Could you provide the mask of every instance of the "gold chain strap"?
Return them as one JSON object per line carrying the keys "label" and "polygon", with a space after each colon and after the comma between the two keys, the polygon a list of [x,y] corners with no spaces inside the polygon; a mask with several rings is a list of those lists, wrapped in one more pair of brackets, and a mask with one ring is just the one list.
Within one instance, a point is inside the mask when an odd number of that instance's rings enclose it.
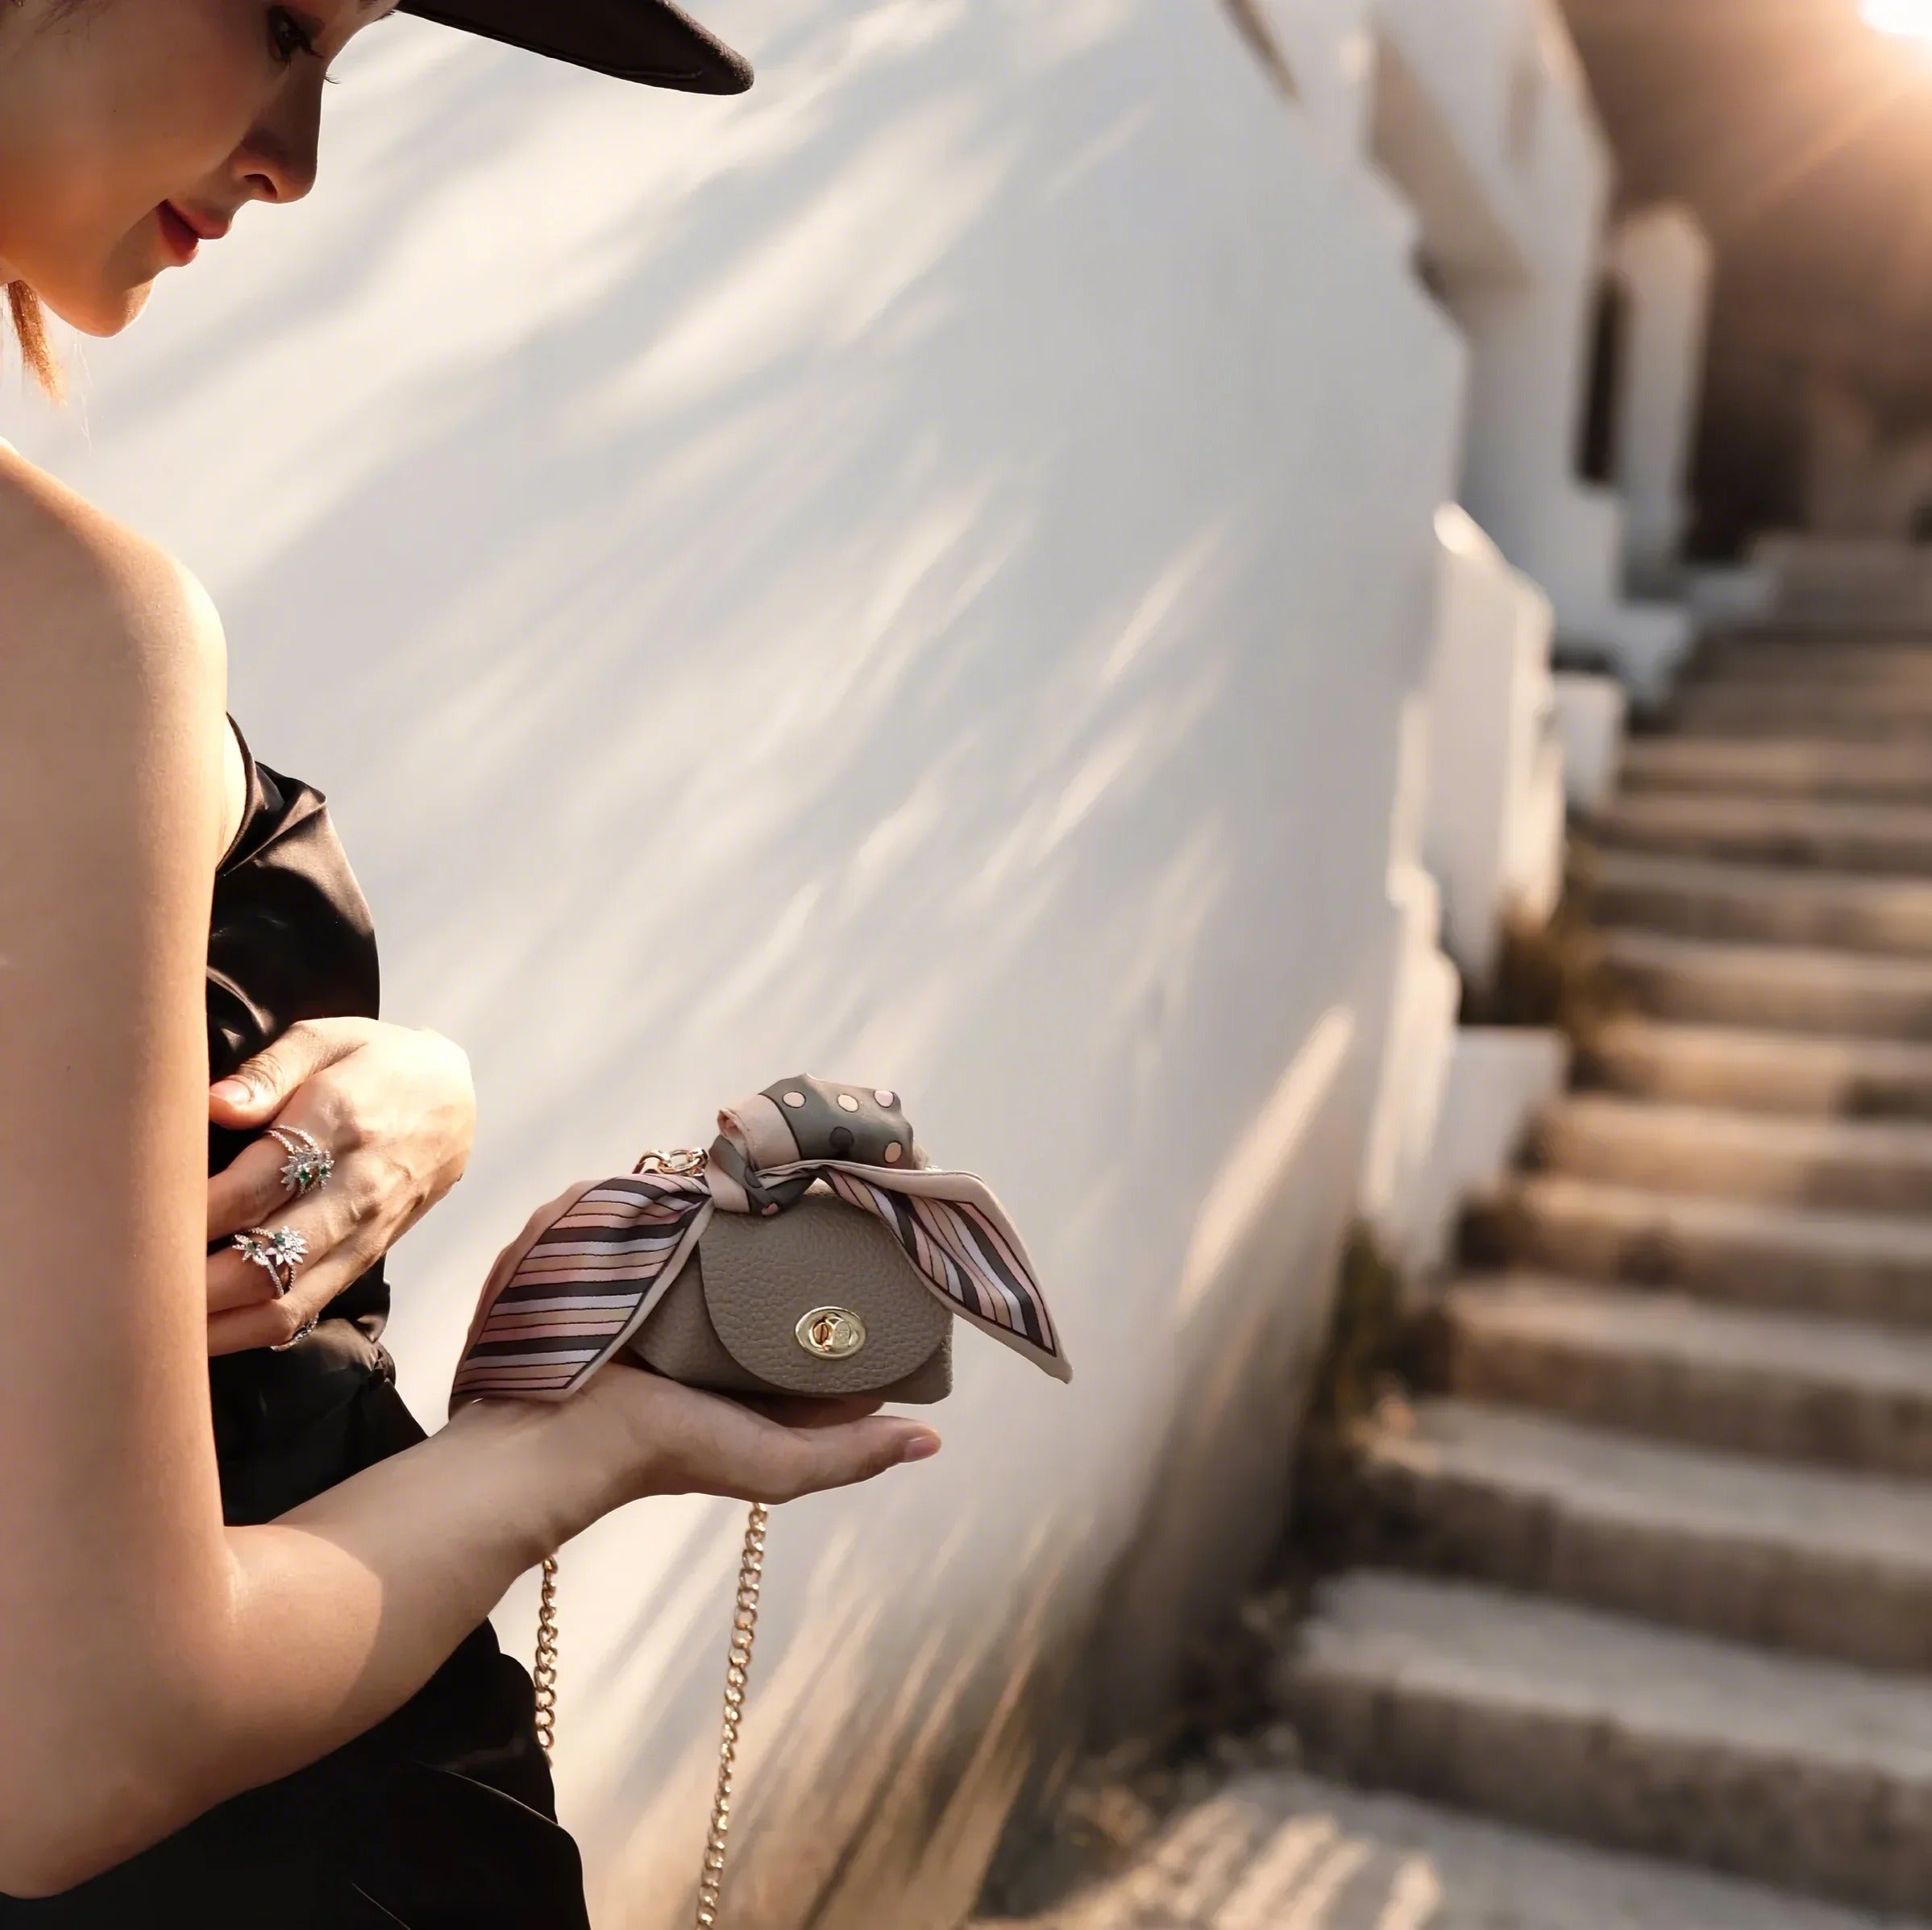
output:
{"label": "gold chain strap", "polygon": [[[723,1703],[718,1772],[699,1887],[696,1922],[699,1930],[715,1930],[725,1863],[736,1760],[757,1629],[769,1510],[763,1504],[754,1504],[748,1517],[738,1574]],[[555,1608],[558,1563],[554,1555],[542,1563],[534,1681],[536,1736],[548,1758],[554,1749],[559,1629]]]}
{"label": "gold chain strap", "polygon": [[[750,1507],[741,1557],[727,1667],[717,1777],[700,1877],[696,1921],[699,1930],[714,1930],[725,1865],[736,1759],[757,1626],[769,1510],[762,1502]],[[558,1562],[553,1554],[542,1561],[534,1677],[536,1737],[548,1759],[555,1746],[559,1637],[556,1599]],[[667,1153],[646,1152],[633,1171],[694,1177],[705,1171],[709,1156],[704,1150],[685,1149]]]}
{"label": "gold chain strap", "polygon": [[725,1869],[736,1758],[757,1626],[768,1513],[764,1504],[754,1504],[750,1511],[741,1559],[723,1702],[718,1773],[700,1883],[696,1920],[698,1930],[712,1930],[718,1920],[717,1910]]}
{"label": "gold chain strap", "polygon": [[535,1708],[534,1725],[537,1738],[547,1758],[553,1754],[555,1738],[559,1626],[556,1612],[557,1559],[552,1555],[542,1562],[535,1658],[533,1671]]}

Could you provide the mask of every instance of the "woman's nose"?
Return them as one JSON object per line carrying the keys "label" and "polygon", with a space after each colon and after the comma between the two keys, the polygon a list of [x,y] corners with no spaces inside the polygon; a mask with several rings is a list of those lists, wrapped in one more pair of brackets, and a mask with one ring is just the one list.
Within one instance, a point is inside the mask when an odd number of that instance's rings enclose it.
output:
{"label": "woman's nose", "polygon": [[278,99],[274,110],[257,123],[237,151],[235,162],[249,197],[276,203],[300,200],[311,191],[317,176],[320,113],[320,81],[312,87],[288,87]]}

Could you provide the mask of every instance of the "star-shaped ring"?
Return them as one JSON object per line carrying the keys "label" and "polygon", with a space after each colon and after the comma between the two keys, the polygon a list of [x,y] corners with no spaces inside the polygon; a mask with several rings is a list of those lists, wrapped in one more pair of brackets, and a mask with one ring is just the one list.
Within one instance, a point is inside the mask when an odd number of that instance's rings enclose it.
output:
{"label": "star-shaped ring", "polygon": [[292,1286],[297,1270],[308,1257],[309,1247],[305,1237],[297,1230],[287,1226],[272,1229],[257,1226],[234,1235],[231,1245],[251,1263],[262,1267],[270,1276],[277,1300],[285,1296]]}
{"label": "star-shaped ring", "polygon": [[287,1156],[280,1172],[281,1183],[291,1197],[300,1197],[323,1186],[332,1175],[334,1164],[331,1151],[302,1128],[276,1125],[268,1127],[266,1133],[280,1145]]}

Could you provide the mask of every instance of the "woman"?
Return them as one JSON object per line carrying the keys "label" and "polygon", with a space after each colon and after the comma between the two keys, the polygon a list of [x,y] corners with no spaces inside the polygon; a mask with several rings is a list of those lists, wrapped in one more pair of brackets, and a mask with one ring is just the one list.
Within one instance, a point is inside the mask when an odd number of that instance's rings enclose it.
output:
{"label": "woman", "polygon": [[[629,1370],[606,1372],[561,1408],[476,1403],[427,1440],[398,1401],[382,1347],[384,1251],[461,1175],[472,1125],[467,1064],[446,1041],[377,1021],[373,936],[318,794],[256,764],[225,717],[223,642],[214,611],[178,566],[0,445],[0,1923],[139,1926],[582,1926],[577,1853],[556,1822],[526,1676],[498,1653],[484,1618],[515,1577],[605,1513],[643,1496],[697,1490],[771,1500],[866,1478],[937,1449],[927,1428],[854,1410],[814,1426],[765,1417]],[[41,306],[97,334],[127,326],[164,268],[185,265],[249,202],[297,200],[314,181],[321,90],[329,63],[391,0],[0,0],[0,274],[28,361],[44,360]],[[415,11],[629,77],[725,93],[748,83],[743,64],[662,0],[438,0]]]}

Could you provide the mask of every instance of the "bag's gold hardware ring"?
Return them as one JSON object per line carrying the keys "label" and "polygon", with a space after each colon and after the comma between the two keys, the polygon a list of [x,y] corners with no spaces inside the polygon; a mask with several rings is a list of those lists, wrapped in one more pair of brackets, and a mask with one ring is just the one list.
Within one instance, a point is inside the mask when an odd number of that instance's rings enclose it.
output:
{"label": "bag's gold hardware ring", "polygon": [[696,1177],[708,1169],[708,1151],[701,1149],[680,1149],[667,1153],[654,1152],[644,1153],[632,1171],[636,1174],[660,1173],[684,1177]]}
{"label": "bag's gold hardware ring", "polygon": [[833,1306],[825,1306],[808,1312],[797,1324],[795,1334],[800,1347],[808,1352],[828,1360],[842,1360],[855,1355],[866,1346],[868,1336],[865,1322],[856,1312]]}

